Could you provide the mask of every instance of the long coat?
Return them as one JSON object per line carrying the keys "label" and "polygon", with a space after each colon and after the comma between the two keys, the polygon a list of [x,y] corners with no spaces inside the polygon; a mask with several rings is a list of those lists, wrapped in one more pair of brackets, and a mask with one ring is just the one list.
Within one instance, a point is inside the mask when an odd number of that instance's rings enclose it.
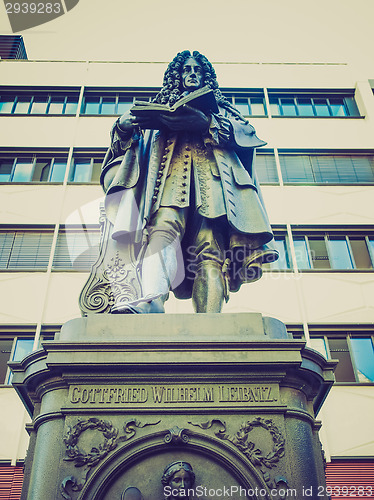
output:
{"label": "long coat", "polygon": [[[251,249],[257,249],[271,241],[273,236],[254,171],[255,148],[266,144],[256,136],[254,128],[248,123],[234,117],[225,109],[220,108],[220,114],[212,115],[209,130],[204,134],[181,132],[173,132],[165,130],[125,133],[115,124],[111,133],[111,144],[103,163],[101,181],[104,186],[105,174],[112,169],[115,174],[106,194],[106,212],[109,219],[114,225],[113,238],[119,238],[122,234],[132,232],[139,241],[152,215],[160,206],[189,207],[192,189],[195,208],[200,215],[212,219],[222,218],[226,221],[222,229],[232,236],[228,240],[227,246],[243,245]],[[237,290],[241,284],[233,280],[231,288]],[[190,291],[184,292],[180,295],[189,296]]]}

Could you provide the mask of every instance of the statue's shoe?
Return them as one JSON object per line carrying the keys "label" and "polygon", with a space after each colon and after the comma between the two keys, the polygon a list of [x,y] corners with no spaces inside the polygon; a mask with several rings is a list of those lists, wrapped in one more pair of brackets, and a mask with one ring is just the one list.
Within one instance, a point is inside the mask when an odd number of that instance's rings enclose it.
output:
{"label": "statue's shoe", "polygon": [[128,303],[122,303],[116,304],[112,307],[111,312],[113,314],[138,314],[161,313],[165,313],[164,305],[163,301],[161,297],[158,297],[152,300],[144,300]]}

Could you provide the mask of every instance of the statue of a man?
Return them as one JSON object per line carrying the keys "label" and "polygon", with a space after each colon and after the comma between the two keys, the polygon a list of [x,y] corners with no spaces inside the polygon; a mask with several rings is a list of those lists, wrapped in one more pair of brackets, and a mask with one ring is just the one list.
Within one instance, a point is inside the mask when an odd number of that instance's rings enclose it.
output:
{"label": "statue of a man", "polygon": [[188,490],[193,487],[195,480],[195,476],[192,467],[189,463],[182,461],[171,462],[165,469],[161,481],[164,488],[164,494],[165,500],[170,499],[178,499],[183,498],[189,500]]}
{"label": "statue of a man", "polygon": [[138,257],[141,269],[142,295],[136,300],[115,305],[111,313],[137,313],[164,312],[164,304],[171,288],[178,298],[191,298],[196,312],[220,312],[224,301],[228,299],[229,291],[237,291],[242,283],[255,281],[262,276],[262,263],[272,262],[279,257],[272,245],[273,236],[254,172],[255,148],[266,144],[256,136],[254,128],[220,92],[213,67],[206,57],[197,52],[183,51],[176,56],[165,72],[163,86],[153,101],[171,107],[180,99],[206,86],[212,89],[218,108],[214,111],[204,112],[193,105],[184,105],[175,113],[161,114],[156,125],[147,114],[140,118],[130,113],[121,116],[114,125],[111,135],[112,141],[103,164],[101,179],[106,195],[106,213],[113,226],[112,238],[119,240],[126,234],[134,233],[134,238],[143,242]]}

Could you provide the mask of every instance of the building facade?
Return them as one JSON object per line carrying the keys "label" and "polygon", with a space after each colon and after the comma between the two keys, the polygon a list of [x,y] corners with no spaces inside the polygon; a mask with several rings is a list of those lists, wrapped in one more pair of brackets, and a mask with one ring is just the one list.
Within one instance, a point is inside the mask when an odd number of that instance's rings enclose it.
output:
{"label": "building facade", "polygon": [[[339,359],[336,381],[319,415],[322,425],[320,433],[327,464],[326,470],[332,498],[372,498],[374,494],[374,453],[372,417],[374,413],[374,209],[374,81],[373,76],[347,64],[283,64],[249,63],[233,64],[213,62],[222,91],[250,121],[267,145],[258,152],[256,167],[281,259],[267,268],[261,281],[242,287],[224,307],[224,312],[257,312],[283,320],[292,334],[329,358]],[[0,499],[18,499],[28,439],[25,426],[30,419],[11,385],[11,374],[7,366],[8,360],[19,360],[56,334],[63,323],[80,315],[78,297],[97,254],[99,235],[99,208],[103,195],[99,180],[101,162],[109,143],[109,131],[116,117],[130,108],[134,99],[147,100],[157,93],[166,65],[161,63],[58,62],[1,60],[0,112],[1,132],[0,143],[0,286],[2,301],[0,313]],[[167,313],[193,312],[190,301],[177,301],[172,296],[166,304]]]}

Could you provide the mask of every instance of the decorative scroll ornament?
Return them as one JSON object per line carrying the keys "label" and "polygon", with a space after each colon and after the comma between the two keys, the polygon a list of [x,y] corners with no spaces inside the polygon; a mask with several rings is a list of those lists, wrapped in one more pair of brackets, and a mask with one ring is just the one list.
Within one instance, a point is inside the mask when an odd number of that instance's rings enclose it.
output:
{"label": "decorative scroll ornament", "polygon": [[[253,465],[259,469],[269,487],[273,486],[269,473],[263,467],[270,469],[276,467],[280,459],[284,456],[285,450],[285,440],[280,430],[276,427],[271,419],[265,419],[258,417],[253,420],[242,423],[236,434],[231,435],[226,432],[226,424],[220,420],[215,419],[201,424],[189,422],[192,425],[197,426],[203,429],[209,429],[215,425],[219,426],[215,433],[218,438],[229,441],[241,451],[249,460]],[[250,433],[255,427],[260,427],[266,430],[271,436],[273,443],[273,447],[272,451],[265,455],[250,439]]]}
{"label": "decorative scroll ornament", "polygon": [[79,299],[79,304],[83,315],[89,313],[109,313],[114,304],[136,300],[141,294],[141,288],[137,261],[134,254],[134,247],[128,243],[115,241],[111,236],[113,226],[106,217],[103,206],[100,206],[101,213],[100,217],[101,233],[98,259],[93,265],[90,275],[81,292]]}
{"label": "decorative scroll ornament", "polygon": [[[90,418],[86,420],[80,420],[73,427],[69,427],[64,439],[63,438],[66,447],[64,461],[72,461],[76,467],[84,467],[84,474],[82,483],[78,483],[77,479],[73,476],[69,476],[64,479],[60,487],[61,495],[67,500],[72,499],[67,490],[68,485],[74,491],[80,491],[83,487],[87,480],[90,470],[100,462],[110,452],[116,448],[119,443],[127,441],[136,435],[136,428],[142,428],[151,425],[157,425],[160,421],[142,424],[141,422],[135,419],[130,420],[125,423],[123,429],[125,433],[119,437],[119,431],[110,422],[94,418]],[[102,433],[104,440],[98,447],[92,447],[88,453],[83,452],[78,446],[79,440],[82,433],[89,429],[97,431]]]}
{"label": "decorative scroll ornament", "polygon": [[178,426],[174,426],[176,427],[171,428],[165,436],[164,438],[164,442],[168,444],[186,444],[189,440],[189,436],[185,433],[186,429],[180,428]]}

